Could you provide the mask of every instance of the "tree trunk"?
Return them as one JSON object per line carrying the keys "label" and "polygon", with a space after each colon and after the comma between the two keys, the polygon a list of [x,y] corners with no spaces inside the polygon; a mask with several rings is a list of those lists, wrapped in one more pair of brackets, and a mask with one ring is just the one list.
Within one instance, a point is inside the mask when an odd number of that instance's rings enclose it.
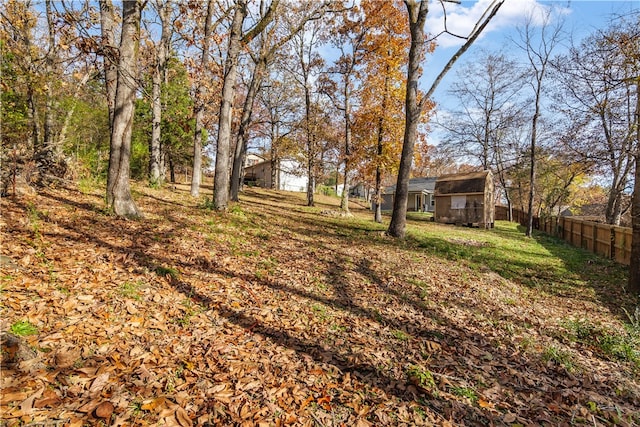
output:
{"label": "tree trunk", "polygon": [[214,209],[218,211],[225,211],[228,205],[229,197],[229,160],[231,136],[232,112],[233,101],[235,92],[234,87],[236,82],[238,67],[238,59],[241,47],[242,27],[247,11],[247,5],[246,0],[238,0],[233,18],[230,35],[229,46],[226,59],[218,126],[218,132],[213,197]]}
{"label": "tree trunk", "polygon": [[421,108],[418,102],[418,82],[421,75],[420,65],[425,47],[424,27],[428,11],[428,4],[427,0],[423,0],[418,3],[411,1],[404,1],[408,9],[411,38],[407,76],[405,107],[406,118],[402,152],[397,180],[391,221],[387,232],[390,236],[401,238],[405,235],[407,205],[408,201],[408,184],[415,142],[417,137],[417,129],[421,112]]}
{"label": "tree trunk", "polygon": [[378,223],[382,223],[382,215],[381,211],[382,197],[382,170],[381,159],[384,152],[384,134],[385,130],[384,123],[384,116],[387,106],[389,91],[389,78],[390,66],[387,62],[386,69],[386,74],[384,82],[384,90],[381,105],[381,114],[378,120],[377,133],[377,152],[376,150],[377,159],[375,185],[375,192],[374,221]]}
{"label": "tree trunk", "polygon": [[166,69],[171,31],[169,19],[172,11],[172,5],[171,0],[166,0],[165,4],[160,4],[158,12],[162,28],[160,40],[157,49],[157,56],[152,77],[152,134],[150,146],[149,171],[149,180],[152,185],[158,185],[162,183],[161,162],[162,155],[161,138],[162,104],[161,100],[162,86]]}
{"label": "tree trunk", "polygon": [[115,40],[115,23],[114,8],[111,0],[99,0],[100,11],[101,33],[102,42],[101,47],[104,64],[105,74],[105,84],[109,116],[109,121],[110,129],[113,125],[115,109],[115,105],[117,78],[117,50]]}
{"label": "tree trunk", "polygon": [[619,225],[621,220],[622,212],[621,200],[623,192],[619,189],[618,184],[618,180],[615,180],[616,182],[610,192],[608,197],[605,215],[606,220],[608,224],[615,225]]}
{"label": "tree trunk", "polygon": [[307,190],[307,206],[314,206],[315,204],[314,200],[315,186],[315,140],[312,129],[311,122],[311,98],[309,86],[309,82],[305,80],[305,85],[304,89],[305,93],[305,115],[307,155],[307,173],[308,177]]}
{"label": "tree trunk", "polygon": [[170,175],[170,182],[173,184],[177,183],[176,182],[175,169],[175,165],[170,155],[168,158],[168,159]]}
{"label": "tree trunk", "polygon": [[[628,291],[636,296],[640,296],[640,155],[637,155],[636,158],[634,190],[632,204],[632,236],[631,259],[629,272]],[[640,143],[640,130],[639,130],[638,139]]]}
{"label": "tree trunk", "polygon": [[[230,199],[234,201],[239,201],[239,192],[242,185],[242,173],[248,144],[249,130],[255,98],[261,85],[263,76],[267,68],[267,59],[261,54],[257,62],[254,69],[251,82],[244,102],[242,115],[236,140],[236,147],[234,155],[233,167],[231,176]],[[263,53],[266,41],[262,40],[261,52]]]}
{"label": "tree trunk", "polygon": [[632,243],[628,284],[627,288],[630,293],[636,296],[640,296],[640,76],[636,81],[636,108],[635,115],[636,137],[635,171],[634,182],[634,189],[632,203]]}
{"label": "tree trunk", "polygon": [[137,71],[137,58],[140,28],[141,4],[139,0],[123,2],[122,17],[122,25],[115,107],[111,136],[109,166],[107,186],[107,203],[116,215],[138,217],[140,214],[131,196],[130,187],[130,157],[132,128],[134,115]]}
{"label": "tree trunk", "polygon": [[278,179],[279,171],[279,162],[277,156],[272,152],[270,163],[270,188],[274,190],[280,190]]}
{"label": "tree trunk", "polygon": [[344,116],[345,122],[345,140],[344,183],[341,200],[341,208],[345,213],[349,213],[349,176],[351,141],[350,110],[348,82],[348,73],[345,77],[345,86],[344,90],[345,104]]}
{"label": "tree trunk", "polygon": [[382,177],[381,170],[380,166],[376,166],[376,181],[375,185],[374,206],[374,221],[378,223],[382,223],[382,215],[381,211],[382,197]]}
{"label": "tree trunk", "polygon": [[[193,169],[190,194],[196,198],[199,194],[201,181],[202,157],[202,140],[205,129],[203,124],[204,114],[204,98],[206,94],[206,86],[201,82],[197,82],[196,97],[194,104],[195,128],[194,132]],[[208,69],[209,57],[210,41],[212,30],[212,22],[213,12],[216,5],[215,0],[209,0],[207,4],[207,14],[205,22],[204,35],[201,60],[201,70],[205,71]]]}

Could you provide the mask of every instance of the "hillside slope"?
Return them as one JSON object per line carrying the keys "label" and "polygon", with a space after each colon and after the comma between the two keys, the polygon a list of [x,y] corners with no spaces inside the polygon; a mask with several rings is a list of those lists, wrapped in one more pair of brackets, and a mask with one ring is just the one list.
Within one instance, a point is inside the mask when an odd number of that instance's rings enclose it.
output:
{"label": "hillside slope", "polygon": [[320,426],[415,425],[630,425],[640,423],[640,319],[633,317],[634,302],[622,292],[625,269],[547,238],[524,239],[513,224],[500,223],[495,230],[463,229],[431,223],[418,216],[410,224],[407,240],[399,241],[384,236],[385,227],[371,222],[368,211],[354,205],[354,217],[339,216],[335,199],[321,198],[317,208],[304,207],[304,195],[251,189],[225,215],[209,211],[205,199],[193,200],[186,189],[158,190],[136,186],[135,197],[146,218],[139,220],[120,219],[105,213],[100,191],[83,193],[74,189],[47,190],[38,195],[2,200],[0,277],[2,285],[1,331],[18,335],[27,346],[25,355],[3,353],[1,419],[8,426],[47,421],[74,425],[297,425]]}

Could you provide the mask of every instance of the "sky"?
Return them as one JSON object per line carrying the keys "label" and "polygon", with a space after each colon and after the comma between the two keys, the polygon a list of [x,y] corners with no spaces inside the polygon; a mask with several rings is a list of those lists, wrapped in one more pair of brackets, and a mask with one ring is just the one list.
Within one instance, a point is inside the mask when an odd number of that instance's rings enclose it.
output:
{"label": "sky", "polygon": [[[517,38],[516,28],[523,22],[529,11],[539,11],[543,8],[553,8],[555,19],[563,19],[565,29],[576,42],[600,29],[607,28],[611,22],[621,15],[628,15],[632,11],[638,12],[640,8],[640,0],[611,0],[607,1],[597,0],[506,0],[492,21],[480,37],[457,62],[440,84],[433,97],[441,111],[451,107],[456,103],[447,93],[447,89],[456,77],[456,71],[460,70],[468,60],[473,60],[474,54],[484,50],[493,52],[498,51],[508,54],[518,55],[518,50],[509,42],[510,38]],[[467,1],[463,0],[460,5],[447,3],[447,22],[450,31],[466,35],[492,0],[481,0]],[[426,58],[421,85],[424,89],[428,88],[446,63],[464,41],[445,35],[438,38],[438,46],[434,54]],[[443,14],[440,5],[435,2],[431,7],[425,30],[431,34],[438,33],[443,29]]]}

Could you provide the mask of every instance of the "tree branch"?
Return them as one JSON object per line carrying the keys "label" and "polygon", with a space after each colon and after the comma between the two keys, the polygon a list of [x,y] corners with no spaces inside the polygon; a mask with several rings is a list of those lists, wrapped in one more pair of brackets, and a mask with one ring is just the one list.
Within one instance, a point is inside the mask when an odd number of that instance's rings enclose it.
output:
{"label": "tree branch", "polygon": [[419,104],[420,111],[423,110],[429,98],[430,98],[442,79],[462,54],[464,54],[473,43],[496,14],[504,2],[506,0],[493,0],[491,7],[487,8],[474,27],[465,44],[458,49],[436,78],[430,88],[420,101]]}

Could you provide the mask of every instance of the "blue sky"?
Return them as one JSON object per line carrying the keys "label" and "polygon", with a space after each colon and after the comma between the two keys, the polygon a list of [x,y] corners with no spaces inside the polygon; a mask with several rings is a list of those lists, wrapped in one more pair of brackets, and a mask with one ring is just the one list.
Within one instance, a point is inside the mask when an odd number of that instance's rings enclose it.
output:
{"label": "blue sky", "polygon": [[[472,59],[474,53],[483,50],[518,54],[517,49],[509,41],[509,37],[516,37],[515,28],[522,23],[530,10],[536,11],[542,8],[555,8],[557,19],[564,19],[564,28],[577,42],[599,29],[606,28],[612,20],[621,15],[627,15],[632,11],[640,11],[640,0],[566,0],[562,1],[528,0],[507,0],[485,32],[467,52],[457,62],[447,76],[440,84],[433,97],[442,110],[453,102],[447,96],[448,85],[456,78],[456,72],[467,61]],[[461,5],[447,4],[448,28],[462,34],[467,34],[491,0],[476,0],[474,1],[462,1]],[[421,81],[424,88],[429,87],[435,77],[461,44],[462,42],[453,38],[442,37],[434,54],[426,58],[423,77]],[[426,30],[432,34],[441,31],[443,19],[441,7],[434,3],[431,7]]]}

